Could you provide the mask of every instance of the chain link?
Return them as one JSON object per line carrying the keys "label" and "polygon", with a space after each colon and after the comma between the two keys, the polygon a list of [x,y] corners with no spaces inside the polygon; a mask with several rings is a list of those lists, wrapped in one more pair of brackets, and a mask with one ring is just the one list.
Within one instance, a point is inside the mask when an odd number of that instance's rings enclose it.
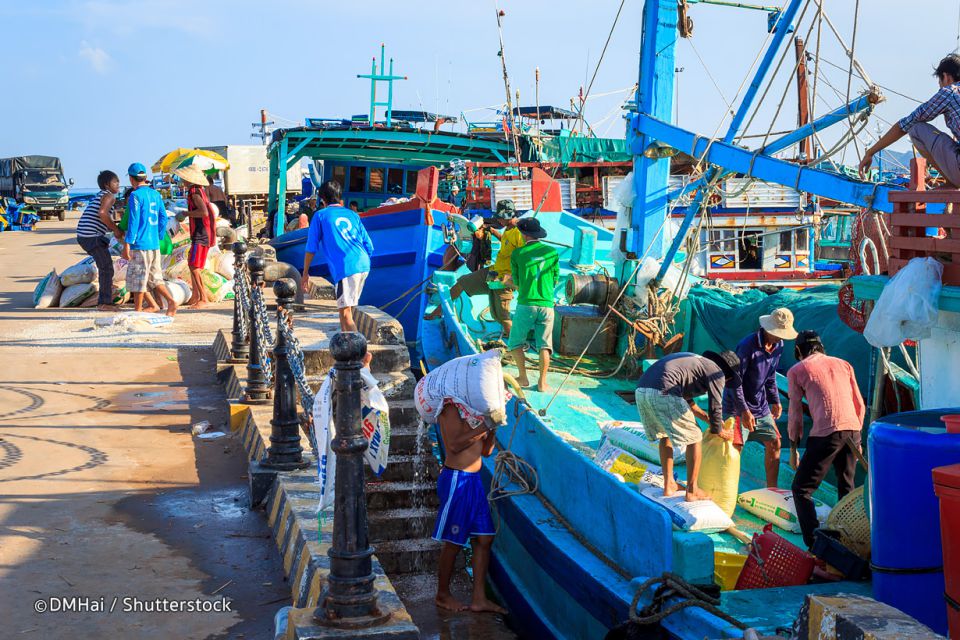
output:
{"label": "chain link", "polygon": [[251,307],[256,317],[255,327],[258,339],[258,351],[264,374],[265,381],[268,386],[272,383],[273,377],[272,362],[269,355],[274,343],[272,332],[270,326],[270,321],[264,301],[262,287],[251,287]]}
{"label": "chain link", "polygon": [[299,341],[296,337],[291,322],[291,316],[285,308],[278,307],[280,317],[279,332],[284,337],[287,347],[288,360],[298,387],[301,406],[308,417],[312,416],[314,400],[315,395],[309,384],[306,375],[304,363],[304,355]]}
{"label": "chain link", "polygon": [[247,336],[249,329],[249,314],[251,306],[249,273],[245,262],[241,261],[239,267],[236,271],[234,281],[234,293],[240,308],[239,327],[242,336]]}

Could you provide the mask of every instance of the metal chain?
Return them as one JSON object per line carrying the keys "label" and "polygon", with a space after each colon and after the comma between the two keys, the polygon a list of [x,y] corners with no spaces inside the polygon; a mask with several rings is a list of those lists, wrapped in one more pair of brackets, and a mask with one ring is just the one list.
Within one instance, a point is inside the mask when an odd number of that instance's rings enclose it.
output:
{"label": "metal chain", "polygon": [[260,360],[263,368],[265,380],[268,386],[272,383],[273,377],[272,363],[269,354],[274,342],[266,307],[261,287],[251,287],[251,293],[252,309],[257,319],[255,326],[257,333]]}
{"label": "metal chain", "polygon": [[304,355],[299,342],[295,335],[288,310],[278,307],[280,317],[279,332],[286,341],[287,349],[287,357],[298,388],[301,406],[308,417],[312,415],[315,395],[309,384],[306,375],[304,363]]}
{"label": "metal chain", "polygon": [[246,263],[241,261],[239,269],[236,271],[234,281],[234,294],[240,306],[240,315],[239,322],[241,335],[247,336],[249,329],[249,320],[248,316],[251,307],[249,275]]}

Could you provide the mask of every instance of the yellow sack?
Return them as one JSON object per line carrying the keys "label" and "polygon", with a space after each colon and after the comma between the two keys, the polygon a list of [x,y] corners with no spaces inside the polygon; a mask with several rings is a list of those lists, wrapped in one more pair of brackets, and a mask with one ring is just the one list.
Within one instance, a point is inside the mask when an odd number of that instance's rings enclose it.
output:
{"label": "yellow sack", "polygon": [[[737,506],[738,490],[740,471],[740,454],[735,447],[732,441],[723,439],[719,436],[709,432],[704,437],[702,444],[702,460],[698,483],[699,487],[709,494],[713,500],[728,516],[732,516]],[[724,428],[731,428],[727,424]]]}

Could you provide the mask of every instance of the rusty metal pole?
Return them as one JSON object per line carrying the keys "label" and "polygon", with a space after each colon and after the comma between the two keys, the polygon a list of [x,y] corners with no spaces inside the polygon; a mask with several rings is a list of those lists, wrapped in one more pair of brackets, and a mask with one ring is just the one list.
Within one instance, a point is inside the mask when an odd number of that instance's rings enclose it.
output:
{"label": "rusty metal pole", "polygon": [[[269,388],[267,387],[264,369],[265,364],[261,356],[261,349],[259,332],[258,328],[261,321],[252,305],[249,319],[250,333],[250,340],[249,357],[247,367],[247,384],[243,402],[247,404],[265,404],[269,402]],[[250,275],[250,286],[252,290],[263,286],[264,278],[265,261],[261,256],[253,255],[246,259]]]}
{"label": "rusty metal pole", "polygon": [[369,546],[363,453],[369,445],[361,430],[361,362],[366,352],[366,340],[359,332],[342,332],[334,335],[330,342],[330,349],[335,361],[335,386],[333,403],[336,434],[331,446],[336,455],[333,538],[328,554],[331,560],[329,583],[323,603],[317,611],[317,620],[322,624],[333,626],[364,626],[374,623],[379,616],[372,564],[373,549]]}
{"label": "rusty metal pole", "polygon": [[[236,295],[238,287],[235,283],[234,288],[235,293],[234,302],[232,334],[231,355],[229,362],[234,363],[242,363],[247,361],[249,353],[249,334],[242,327],[242,316],[245,312],[240,295]],[[242,241],[238,241],[233,244],[236,277],[240,278],[243,271],[245,254],[248,246]]]}
{"label": "rusty metal pole", "polygon": [[270,446],[265,457],[261,462],[261,468],[287,471],[304,468],[310,465],[309,461],[303,459],[302,453],[296,383],[289,359],[289,348],[284,332],[281,328],[284,318],[281,309],[285,309],[292,317],[297,285],[291,278],[284,278],[274,282],[273,289],[277,299],[277,332],[273,358],[275,363],[273,409],[271,424]]}

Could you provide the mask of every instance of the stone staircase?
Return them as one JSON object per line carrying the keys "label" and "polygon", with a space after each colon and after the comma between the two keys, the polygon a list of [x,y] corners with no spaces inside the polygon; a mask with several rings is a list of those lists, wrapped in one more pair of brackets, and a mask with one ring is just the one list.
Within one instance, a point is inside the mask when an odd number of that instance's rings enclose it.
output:
{"label": "stone staircase", "polygon": [[[357,327],[368,339],[368,350],[373,356],[370,367],[390,405],[391,440],[387,468],[379,479],[367,468],[367,499],[370,537],[377,557],[388,576],[415,574],[433,574],[436,570],[440,545],[431,536],[437,510],[436,481],[440,468],[433,454],[429,430],[419,426],[419,417],[414,404],[415,379],[410,370],[410,360],[402,329],[396,320],[372,307],[358,307]],[[308,380],[314,388],[318,387],[334,363],[327,347],[327,340],[323,339],[307,343],[301,340]],[[331,336],[338,327],[311,325],[311,319],[297,320],[298,335],[302,326],[317,329]]]}

